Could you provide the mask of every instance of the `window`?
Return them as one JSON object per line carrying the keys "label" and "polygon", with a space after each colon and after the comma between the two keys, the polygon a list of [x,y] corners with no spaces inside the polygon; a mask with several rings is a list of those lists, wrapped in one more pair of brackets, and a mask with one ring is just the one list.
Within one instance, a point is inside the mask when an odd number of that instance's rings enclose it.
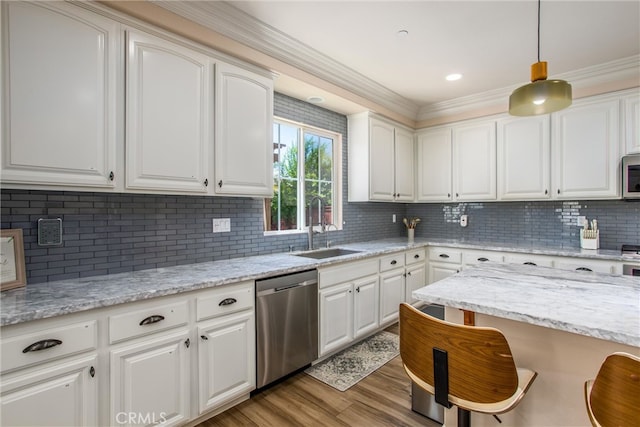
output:
{"label": "window", "polygon": [[265,200],[265,230],[277,232],[305,230],[308,225],[310,216],[313,226],[332,225],[341,230],[341,183],[340,179],[342,143],[340,134],[319,129],[280,119],[276,119],[273,126],[274,154],[273,172],[274,176],[274,198]]}

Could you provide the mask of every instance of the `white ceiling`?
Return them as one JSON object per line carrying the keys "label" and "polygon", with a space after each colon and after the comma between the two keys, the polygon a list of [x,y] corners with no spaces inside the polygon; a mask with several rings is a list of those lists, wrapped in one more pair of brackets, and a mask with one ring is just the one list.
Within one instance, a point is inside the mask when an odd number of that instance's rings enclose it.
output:
{"label": "white ceiling", "polygon": [[[331,79],[332,83],[373,99],[385,99],[391,107],[408,116],[436,104],[494,91],[510,90],[529,81],[531,64],[537,61],[537,2],[529,0],[486,1],[264,1],[193,2],[202,14],[225,12],[229,27],[216,30],[316,75]],[[548,62],[549,78],[570,78],[578,71],[613,61],[635,57],[635,65],[640,54],[640,1],[567,1],[545,0],[541,6],[541,60]],[[316,95],[332,98],[330,94],[284,76],[276,81],[276,89],[300,97]],[[456,72],[464,75],[456,82],[445,81],[445,75]],[[397,36],[399,30],[409,31],[406,37]],[[171,8],[171,1],[159,3],[164,7]]]}

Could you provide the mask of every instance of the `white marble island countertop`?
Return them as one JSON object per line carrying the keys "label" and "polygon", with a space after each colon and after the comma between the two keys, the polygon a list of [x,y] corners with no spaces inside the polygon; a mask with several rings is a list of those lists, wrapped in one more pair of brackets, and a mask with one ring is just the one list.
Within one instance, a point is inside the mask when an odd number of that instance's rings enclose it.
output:
{"label": "white marble island countertop", "polygon": [[640,347],[640,281],[635,277],[560,270],[551,268],[512,264],[487,263],[480,266],[471,268],[415,291],[414,298],[428,302],[494,316],[625,344]]}

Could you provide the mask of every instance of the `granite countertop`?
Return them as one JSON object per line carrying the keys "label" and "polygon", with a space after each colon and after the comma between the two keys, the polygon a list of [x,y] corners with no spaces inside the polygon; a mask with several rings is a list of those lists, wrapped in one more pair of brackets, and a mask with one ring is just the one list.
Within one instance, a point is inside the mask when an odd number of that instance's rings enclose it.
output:
{"label": "granite countertop", "polygon": [[414,298],[428,302],[518,321],[634,346],[640,346],[640,281],[633,277],[563,270],[541,267],[513,264],[485,263],[414,291]]}
{"label": "granite countertop", "polygon": [[340,263],[413,248],[429,246],[444,246],[471,249],[478,249],[614,260],[619,261],[623,260],[618,251],[541,248],[526,246],[446,240],[431,240],[417,238],[414,243],[409,245],[406,238],[396,238],[340,245],[341,248],[354,249],[362,252],[323,260],[318,260],[296,256],[292,253],[285,253],[239,258],[133,272],[58,281],[26,286],[22,288],[5,291],[0,294],[0,326],[9,325],[124,303],[229,284],[241,281],[252,280]]}

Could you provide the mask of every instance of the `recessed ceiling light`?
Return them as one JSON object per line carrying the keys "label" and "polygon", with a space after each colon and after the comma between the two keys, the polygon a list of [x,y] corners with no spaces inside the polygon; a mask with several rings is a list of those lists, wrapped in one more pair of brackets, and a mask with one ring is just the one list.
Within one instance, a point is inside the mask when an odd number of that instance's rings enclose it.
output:
{"label": "recessed ceiling light", "polygon": [[456,81],[461,79],[462,78],[462,74],[456,73],[452,73],[454,74],[450,74],[445,77],[447,81]]}
{"label": "recessed ceiling light", "polygon": [[311,103],[315,103],[315,104],[324,102],[324,98],[323,98],[319,96],[311,96],[307,98],[307,101]]}
{"label": "recessed ceiling light", "polygon": [[398,38],[402,38],[407,37],[409,33],[408,30],[400,30],[396,33]]}

